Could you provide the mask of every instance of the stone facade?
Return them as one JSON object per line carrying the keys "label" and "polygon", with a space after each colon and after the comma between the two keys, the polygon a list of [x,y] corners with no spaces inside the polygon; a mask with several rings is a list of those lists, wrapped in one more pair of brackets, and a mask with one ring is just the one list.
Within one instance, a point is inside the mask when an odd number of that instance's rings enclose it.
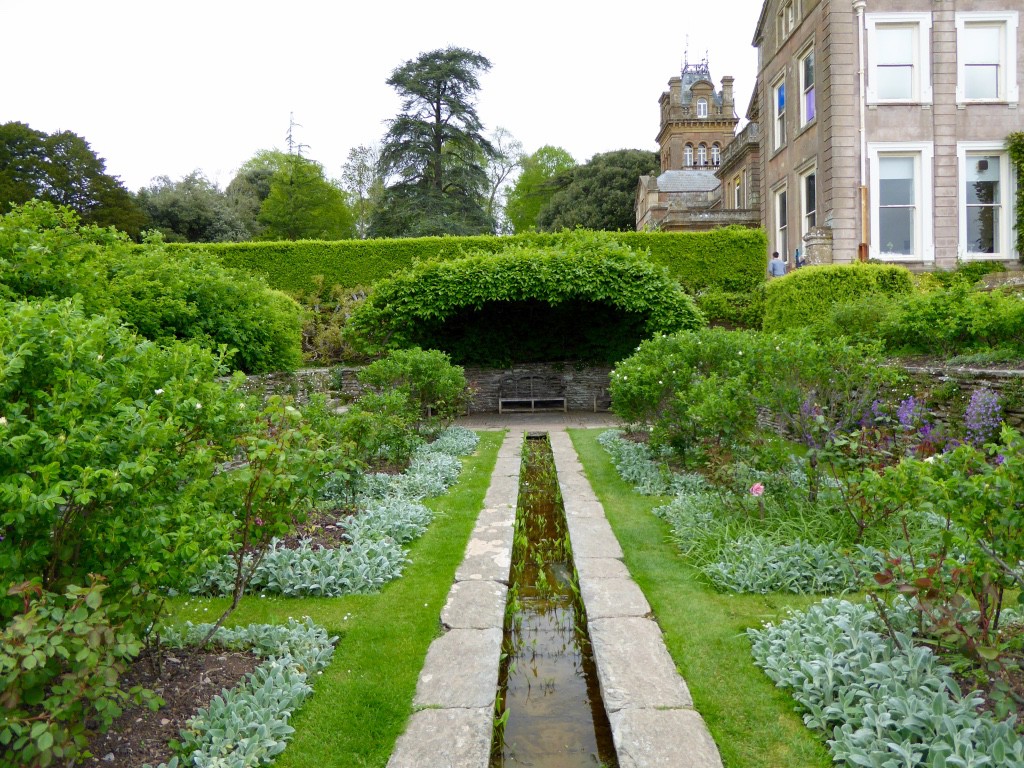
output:
{"label": "stone facade", "polygon": [[[756,106],[761,118],[760,182],[761,220],[768,234],[768,251],[785,251],[790,258],[814,239],[817,261],[843,263],[872,258],[921,270],[954,268],[959,260],[1017,260],[1012,239],[1014,175],[1003,145],[1008,133],[1020,129],[1019,92],[1024,76],[1024,31],[1017,0],[765,0],[752,43],[760,50]],[[832,231],[832,257],[823,252],[820,227]]]}
{"label": "stone facade", "polygon": [[[733,150],[735,130],[739,120],[735,112],[732,76],[723,77],[721,91],[715,91],[707,61],[697,64],[685,64],[680,77],[669,79],[669,89],[660,96],[660,128],[657,138],[660,147],[661,171],[659,177],[644,176],[639,179],[635,203],[637,230],[684,231],[706,230],[731,224],[759,227],[758,212],[747,204],[746,195],[750,193],[753,176],[748,158],[757,151],[757,144],[746,135],[737,149]],[[723,175],[718,172],[728,160],[730,186],[739,177],[741,191],[746,190],[742,205],[735,204],[740,199],[732,185],[728,200],[723,198]]]}

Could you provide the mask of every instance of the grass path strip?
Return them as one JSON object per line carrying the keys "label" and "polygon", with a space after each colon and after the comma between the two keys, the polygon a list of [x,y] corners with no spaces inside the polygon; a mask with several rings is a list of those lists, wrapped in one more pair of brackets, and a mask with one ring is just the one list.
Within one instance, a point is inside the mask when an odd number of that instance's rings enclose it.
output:
{"label": "grass path strip", "polygon": [[695,704],[716,740],[726,768],[828,768],[833,764],[823,744],[805,727],[790,698],[753,664],[750,646],[744,630],[786,617],[787,608],[802,609],[819,598],[784,595],[742,595],[718,593],[702,581],[697,571],[686,564],[668,539],[668,525],[650,513],[653,508],[667,502],[667,497],[641,496],[621,479],[596,437],[604,430],[569,430],[586,474],[600,501],[624,552],[626,565],[646,596],[663,631],[667,648],[690,688]]}
{"label": "grass path strip", "polygon": [[[310,616],[315,623],[340,636],[332,662],[315,681],[315,694],[290,722],[297,730],[289,747],[275,762],[276,768],[356,768],[385,766],[395,743],[411,713],[415,685],[430,643],[440,632],[439,616],[486,494],[504,432],[483,432],[476,453],[466,459],[458,482],[445,496],[423,502],[439,513],[427,532],[411,546],[410,561],[401,578],[385,586],[381,593],[330,598],[266,598],[247,596],[232,618],[232,624],[285,622],[290,617]],[[193,600],[182,603],[176,619],[201,621],[220,614],[226,599]]]}

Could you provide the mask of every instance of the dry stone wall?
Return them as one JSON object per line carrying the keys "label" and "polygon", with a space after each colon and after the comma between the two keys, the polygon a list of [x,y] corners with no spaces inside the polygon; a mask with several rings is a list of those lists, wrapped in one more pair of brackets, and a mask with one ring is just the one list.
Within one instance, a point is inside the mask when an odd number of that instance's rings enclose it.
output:
{"label": "dry stone wall", "polygon": [[[468,413],[489,413],[498,411],[498,401],[503,389],[515,380],[542,379],[558,392],[542,393],[565,397],[568,411],[607,411],[610,406],[609,388],[611,366],[594,367],[555,363],[516,365],[507,369],[494,369],[467,367],[465,371],[467,382],[473,393]],[[360,367],[304,369],[291,373],[279,373],[248,377],[245,384],[246,391],[257,393],[293,396],[300,404],[308,402],[310,395],[320,393],[336,400],[349,400],[358,396],[363,390],[357,379]]]}

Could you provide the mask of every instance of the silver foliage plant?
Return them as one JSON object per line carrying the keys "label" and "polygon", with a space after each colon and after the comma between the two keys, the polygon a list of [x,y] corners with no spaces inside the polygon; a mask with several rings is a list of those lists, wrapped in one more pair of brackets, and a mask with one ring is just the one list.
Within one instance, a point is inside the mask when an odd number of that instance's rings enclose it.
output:
{"label": "silver foliage plant", "polygon": [[[671,525],[673,539],[683,555],[691,560],[716,588],[726,591],[749,593],[789,592],[799,594],[831,593],[841,594],[859,589],[883,565],[883,555],[878,549],[862,546],[849,553],[841,552],[828,543],[813,543],[802,538],[780,537],[752,531],[759,526],[755,520],[748,526],[738,526],[720,516],[721,498],[706,479],[696,473],[672,473],[656,462],[648,446],[624,439],[619,430],[608,430],[598,438],[622,478],[635,485],[638,492],[653,495],[675,494],[674,500],[652,511]],[[787,481],[798,485],[806,482],[806,477],[786,467]]]}
{"label": "silver foliage plant", "polygon": [[912,645],[913,616],[905,602],[892,608],[888,618],[896,633],[888,637],[877,614],[868,606],[830,598],[777,624],[749,630],[755,662],[781,688],[787,689],[800,706],[806,726],[824,733],[836,764],[874,768],[981,768],[1024,768],[1024,744],[1015,730],[1015,717],[1001,722],[977,708],[983,701],[978,692],[962,693],[948,668],[926,647]]}
{"label": "silver foliage plant", "polygon": [[[365,476],[358,485],[360,513],[344,520],[346,543],[334,550],[315,547],[305,540],[292,550],[274,539],[248,583],[248,592],[289,596],[339,596],[347,594],[373,592],[400,575],[408,557],[404,546],[423,534],[433,519],[433,513],[420,499],[442,494],[458,480],[462,465],[458,457],[474,452],[480,438],[472,431],[459,427],[451,427],[443,432],[436,440],[417,449],[408,469],[400,475],[374,474]],[[234,566],[228,558],[209,571],[189,589],[194,594],[229,594],[233,584]]]}
{"label": "silver foliage plant", "polygon": [[[241,684],[214,697],[209,706],[198,711],[180,733],[181,753],[189,755],[185,761],[175,757],[158,768],[247,768],[269,764],[286,746],[293,729],[288,722],[294,712],[313,691],[308,678],[319,673],[330,662],[337,639],[307,618],[300,622],[292,619],[285,625],[253,625],[229,629],[221,628],[211,641],[217,646],[234,650],[249,650],[265,659]],[[211,628],[211,624],[189,625],[164,631],[164,639],[170,647],[185,647],[199,642]]]}

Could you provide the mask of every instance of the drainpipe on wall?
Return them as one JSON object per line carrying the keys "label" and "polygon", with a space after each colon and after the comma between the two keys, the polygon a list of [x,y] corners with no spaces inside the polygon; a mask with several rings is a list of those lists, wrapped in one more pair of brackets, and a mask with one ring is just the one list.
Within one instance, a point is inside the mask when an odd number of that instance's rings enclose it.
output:
{"label": "drainpipe on wall", "polygon": [[866,0],[853,0],[853,9],[857,15],[858,39],[858,79],[859,83],[858,96],[859,118],[860,178],[859,191],[861,234],[860,242],[858,246],[858,260],[865,263],[868,259],[869,249],[868,245],[869,239],[868,225],[869,221],[869,208],[868,201],[866,142],[865,113],[866,94],[865,89],[864,42],[864,13],[866,5]]}

